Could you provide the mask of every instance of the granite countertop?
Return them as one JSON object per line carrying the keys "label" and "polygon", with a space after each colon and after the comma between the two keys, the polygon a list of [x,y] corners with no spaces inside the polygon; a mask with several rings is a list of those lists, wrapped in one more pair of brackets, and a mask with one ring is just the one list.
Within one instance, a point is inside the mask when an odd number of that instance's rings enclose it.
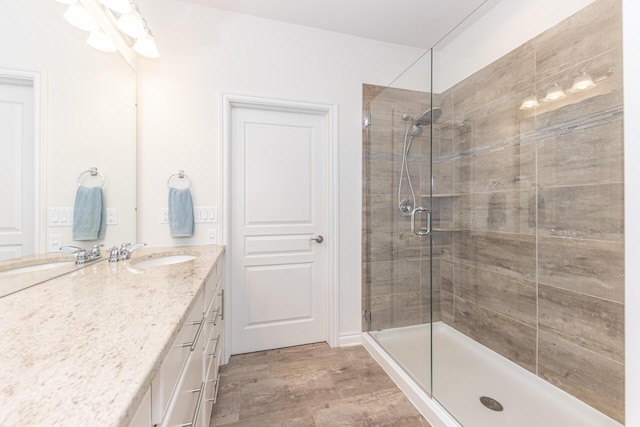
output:
{"label": "granite countertop", "polygon": [[[106,259],[0,299],[0,425],[4,427],[17,426],[126,426],[140,403],[170,346],[199,294],[211,269],[224,250],[222,246],[197,246],[199,247],[143,248],[133,253],[132,260],[109,264]],[[138,260],[160,256],[164,254],[198,254],[196,259],[178,264],[141,268],[135,264]]]}
{"label": "granite countertop", "polygon": [[[27,288],[41,282],[46,281],[73,271],[84,266],[77,266],[75,263],[75,256],[64,253],[47,253],[23,257],[0,262],[0,297],[2,297]],[[48,264],[55,267],[45,269],[25,272],[13,273],[12,269],[42,265],[43,264]]]}

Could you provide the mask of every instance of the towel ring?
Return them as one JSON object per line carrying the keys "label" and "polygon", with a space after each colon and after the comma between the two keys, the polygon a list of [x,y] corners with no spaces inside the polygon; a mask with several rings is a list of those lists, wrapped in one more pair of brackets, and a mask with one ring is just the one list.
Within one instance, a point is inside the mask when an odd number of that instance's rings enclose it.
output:
{"label": "towel ring", "polygon": [[171,189],[171,183],[174,178],[181,179],[185,179],[188,183],[188,187],[186,188],[191,188],[192,183],[190,179],[184,172],[184,170],[179,170],[178,173],[173,174],[168,178],[167,183],[167,187]]}
{"label": "towel ring", "polygon": [[98,172],[97,168],[95,167],[91,167],[90,169],[86,170],[81,173],[80,174],[77,179],[77,186],[79,187],[83,186],[81,184],[82,179],[86,174],[90,174],[92,176],[99,176],[101,180],[101,182],[100,187],[103,188],[105,181],[105,179],[102,173]]}

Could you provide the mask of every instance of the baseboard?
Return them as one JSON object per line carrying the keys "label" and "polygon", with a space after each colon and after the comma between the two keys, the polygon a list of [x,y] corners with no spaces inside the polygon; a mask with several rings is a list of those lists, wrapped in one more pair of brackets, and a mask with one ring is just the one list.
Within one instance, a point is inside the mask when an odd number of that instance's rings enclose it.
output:
{"label": "baseboard", "polygon": [[350,334],[346,334],[340,335],[339,340],[339,347],[346,347],[351,346],[362,345],[362,333],[352,333]]}

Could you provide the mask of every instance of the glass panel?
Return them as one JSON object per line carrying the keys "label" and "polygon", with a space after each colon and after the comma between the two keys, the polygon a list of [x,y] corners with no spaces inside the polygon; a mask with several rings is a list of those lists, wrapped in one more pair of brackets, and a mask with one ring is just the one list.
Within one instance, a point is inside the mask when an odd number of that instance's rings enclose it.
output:
{"label": "glass panel", "polygon": [[433,193],[434,227],[434,289],[440,289],[439,306],[434,305],[433,344],[433,395],[463,426],[611,426],[624,422],[624,281],[621,2],[617,0],[576,1],[569,4],[505,0],[490,2],[434,48],[434,99],[438,99],[443,115],[434,127]]}
{"label": "glass panel", "polygon": [[369,125],[363,129],[363,307],[370,312],[370,323],[365,319],[363,326],[400,365],[426,390],[430,391],[429,354],[429,324],[431,319],[430,252],[430,235],[420,237],[412,232],[411,215],[415,208],[415,232],[426,231],[430,208],[431,158],[431,122],[438,114],[432,113],[431,74],[431,51],[427,52],[388,87],[364,85],[363,97],[365,117],[370,119]]}

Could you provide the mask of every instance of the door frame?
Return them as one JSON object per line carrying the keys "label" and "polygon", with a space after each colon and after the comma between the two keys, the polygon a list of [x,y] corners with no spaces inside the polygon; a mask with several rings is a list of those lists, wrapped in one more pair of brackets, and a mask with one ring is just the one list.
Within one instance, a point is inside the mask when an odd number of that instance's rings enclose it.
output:
{"label": "door frame", "polygon": [[[250,108],[274,111],[285,111],[317,115],[326,118],[327,154],[328,199],[327,214],[328,225],[327,254],[327,264],[329,284],[327,297],[328,343],[331,347],[339,346],[339,247],[338,243],[339,227],[338,219],[339,215],[338,197],[339,193],[337,132],[338,106],[334,104],[318,103],[244,95],[231,93],[222,93],[222,100],[222,181],[223,207],[222,220],[223,224],[222,235],[222,243],[227,246],[225,261],[225,281],[224,304],[226,308],[231,306],[232,289],[230,285],[231,263],[230,247],[231,225],[230,199],[231,185],[231,121],[234,108]],[[231,345],[231,322],[226,320],[225,325],[224,363],[229,360]]]}
{"label": "door frame", "polygon": [[33,114],[34,160],[33,164],[34,170],[34,196],[33,194],[35,227],[34,234],[34,249],[36,253],[46,252],[46,237],[47,231],[46,214],[45,181],[46,171],[45,166],[45,142],[44,138],[45,120],[45,112],[44,99],[45,87],[44,80],[45,74],[43,70],[23,68],[0,67],[0,82],[28,86],[33,88],[33,103],[34,109]]}

